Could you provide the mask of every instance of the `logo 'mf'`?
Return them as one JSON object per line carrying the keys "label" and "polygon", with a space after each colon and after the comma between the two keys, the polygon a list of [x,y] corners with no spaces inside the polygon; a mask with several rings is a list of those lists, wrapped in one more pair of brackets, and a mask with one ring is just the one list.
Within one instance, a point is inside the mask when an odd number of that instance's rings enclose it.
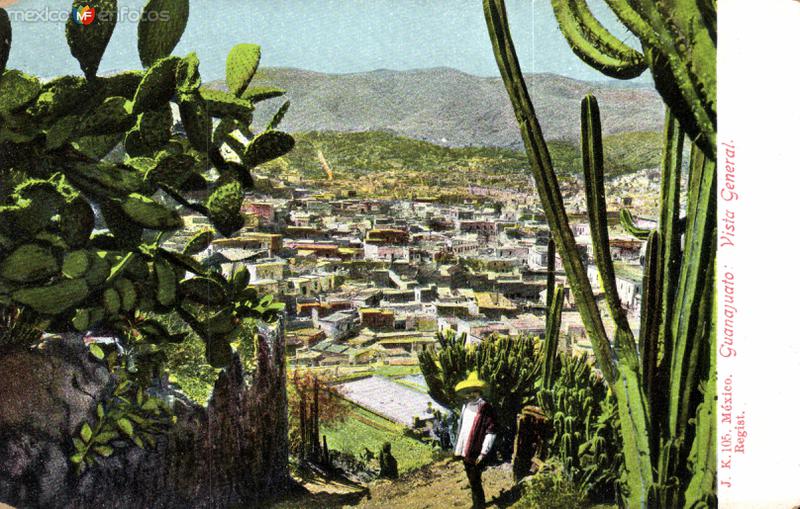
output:
{"label": "logo 'mf'", "polygon": [[96,16],[96,9],[87,5],[86,6],[74,8],[72,12],[72,19],[76,24],[85,25],[89,25],[94,21]]}

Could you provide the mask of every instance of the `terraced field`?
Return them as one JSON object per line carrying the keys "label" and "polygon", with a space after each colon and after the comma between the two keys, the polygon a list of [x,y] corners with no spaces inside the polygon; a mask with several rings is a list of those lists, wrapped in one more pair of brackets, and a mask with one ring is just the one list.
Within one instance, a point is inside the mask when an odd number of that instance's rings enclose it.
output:
{"label": "terraced field", "polygon": [[367,448],[376,455],[380,450],[384,442],[390,442],[392,446],[392,452],[397,460],[400,473],[407,472],[431,463],[435,458],[435,450],[430,446],[403,434],[405,428],[400,425],[357,406],[352,404],[351,412],[346,421],[334,427],[321,426],[321,434],[326,435],[329,448],[357,456],[361,455]]}
{"label": "terraced field", "polygon": [[428,412],[429,408],[442,412],[446,412],[445,408],[434,402],[431,397],[426,394],[386,378],[373,376],[373,377],[347,382],[338,386],[347,399],[395,422],[409,427],[413,425],[415,416],[423,418],[430,415]]}

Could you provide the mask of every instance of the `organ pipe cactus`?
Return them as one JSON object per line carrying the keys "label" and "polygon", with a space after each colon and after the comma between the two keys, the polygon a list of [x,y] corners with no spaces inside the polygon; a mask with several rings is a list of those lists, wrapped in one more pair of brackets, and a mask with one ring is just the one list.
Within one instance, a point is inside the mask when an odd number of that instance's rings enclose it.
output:
{"label": "organ pipe cactus", "polygon": [[533,402],[542,373],[541,349],[537,347],[539,340],[533,337],[512,338],[503,336],[486,338],[480,344],[467,346],[465,334],[458,338],[451,330],[437,336],[442,348],[437,351],[426,350],[419,353],[420,369],[426,380],[430,396],[438,403],[457,412],[463,401],[454,391],[455,384],[466,378],[469,372],[477,371],[480,377],[489,383],[489,398],[497,413],[499,424],[502,430],[497,448],[502,456],[510,459],[517,416],[524,406]]}
{"label": "organ pipe cactus", "polygon": [[[107,76],[98,75],[102,59],[116,26],[117,0],[101,0],[93,4],[99,13],[90,27],[69,21],[66,27],[67,42],[84,76],[63,76],[45,82],[6,66],[11,45],[12,27],[5,9],[0,11],[0,306],[18,308],[49,331],[101,329],[157,350],[161,343],[180,340],[185,336],[172,333],[156,319],[141,315],[176,313],[207,341],[207,359],[218,368],[226,365],[240,320],[250,317],[274,320],[283,308],[269,296],[259,297],[241,272],[227,279],[193,258],[207,247],[217,233],[232,235],[243,225],[240,210],[245,191],[253,186],[251,171],[255,166],[286,154],[295,144],[291,136],[276,130],[281,116],[274,118],[265,132],[254,134],[250,127],[254,103],[283,95],[280,89],[249,88],[261,59],[258,45],[237,45],[228,56],[226,75],[229,91],[204,88],[196,55],[172,56],[189,19],[189,0],[147,0],[138,29],[138,50],[144,71],[129,71]],[[183,216],[187,211],[207,216],[215,228],[196,235],[181,253],[160,246],[164,234],[183,228]],[[223,125],[222,136],[212,139],[212,126]],[[235,135],[240,155],[230,148]],[[104,223],[108,231],[95,230]],[[174,121],[173,109],[181,112]]]}
{"label": "organ pipe cactus", "polygon": [[546,332],[543,345],[542,378],[542,386],[545,388],[551,388],[553,383],[556,367],[556,361],[561,323],[561,315],[564,297],[563,292],[563,288],[560,284],[555,290],[548,312],[546,326]]}
{"label": "organ pipe cactus", "polygon": [[716,3],[710,0],[667,2],[660,0],[604,0],[629,31],[636,36],[641,44],[642,52],[628,46],[613,35],[594,17],[585,0],[550,0],[562,32],[574,53],[586,63],[608,76],[620,79],[628,79],[638,76],[647,68],[651,71],[656,87],[671,110],[679,120],[682,128],[708,156],[713,158],[716,153]]}
{"label": "organ pipe cactus", "polygon": [[551,384],[543,387],[536,395],[538,405],[551,417],[553,426],[552,432],[547,442],[547,451],[561,460],[567,477],[580,487],[585,494],[594,497],[608,499],[618,481],[620,468],[622,464],[618,413],[616,404],[609,396],[603,381],[592,370],[585,354],[575,357],[562,352],[559,357],[559,369]]}
{"label": "organ pipe cactus", "polygon": [[[714,505],[715,465],[709,447],[715,436],[713,409],[714,385],[712,336],[713,322],[713,270],[715,258],[715,151],[714,10],[705,2],[671,10],[673,19],[668,19],[659,1],[645,0],[632,7],[625,0],[607,0],[611,8],[643,42],[645,60],[668,107],[662,167],[661,214],[659,228],[648,236],[642,322],[638,348],[618,297],[608,244],[599,114],[595,98],[587,97],[582,104],[582,145],[587,196],[594,250],[615,329],[612,347],[570,229],[557,178],[515,53],[503,0],[484,0],[484,10],[494,53],[517,118],[540,199],[573,294],[593,348],[596,361],[618,404],[625,470],[624,498],[627,507],[672,507],[690,503],[699,508]],[[681,158],[684,132],[693,140],[685,218],[680,217]],[[572,18],[583,19],[584,43],[603,36],[599,33],[587,34],[586,12],[571,12]],[[582,10],[586,5],[579,2],[556,3],[555,7]]]}

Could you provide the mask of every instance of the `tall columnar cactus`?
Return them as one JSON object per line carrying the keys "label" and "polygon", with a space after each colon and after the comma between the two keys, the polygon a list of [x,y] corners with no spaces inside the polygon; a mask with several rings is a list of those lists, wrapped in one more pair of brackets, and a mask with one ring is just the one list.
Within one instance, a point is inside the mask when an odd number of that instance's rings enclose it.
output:
{"label": "tall columnar cactus", "polygon": [[552,387],[556,371],[556,363],[561,323],[561,315],[564,297],[563,292],[563,288],[560,284],[555,290],[548,311],[546,326],[546,332],[543,345],[542,364],[542,387],[548,389]]}
{"label": "tall columnar cactus", "polygon": [[[643,41],[646,59],[668,108],[665,132],[660,225],[648,238],[641,331],[638,349],[618,296],[609,250],[604,192],[602,142],[598,107],[595,98],[587,97],[582,104],[582,145],[587,198],[595,257],[615,326],[613,352],[569,225],[556,175],[516,57],[502,0],[484,0],[484,9],[495,56],[518,120],[540,199],[595,354],[597,364],[618,403],[624,453],[626,506],[633,507],[676,507],[688,502],[697,507],[713,505],[715,466],[709,448],[714,436],[713,403],[714,385],[712,336],[713,322],[713,272],[715,256],[715,164],[713,160],[716,127],[713,119],[715,82],[706,72],[713,69],[713,10],[702,10],[692,3],[668,20],[659,1],[638,1],[635,9],[622,0],[607,0],[621,18]],[[685,131],[695,142],[692,147],[686,217],[679,217],[682,145]],[[584,19],[579,28],[588,41],[604,38],[586,20],[585,4],[578,2],[555,3],[557,8],[569,8],[574,19]],[[680,95],[693,83],[691,94]],[[689,35],[682,29],[694,27]]]}
{"label": "tall columnar cactus", "polygon": [[[188,22],[189,0],[148,0],[138,30],[138,50],[144,69],[105,76],[98,74],[103,55],[116,27],[116,0],[104,0],[93,3],[97,10],[96,21],[87,27],[68,21],[66,39],[85,76],[63,76],[45,82],[6,66],[12,35],[8,14],[0,8],[0,184],[0,306],[20,307],[48,331],[101,329],[117,333],[147,356],[165,342],[182,341],[186,335],[174,334],[161,324],[156,315],[176,313],[207,342],[207,361],[223,368],[231,360],[231,344],[242,318],[275,319],[283,308],[269,297],[259,297],[241,272],[226,278],[192,258],[209,245],[215,233],[202,231],[181,253],[160,246],[163,235],[183,227],[182,213],[190,211],[207,216],[217,232],[231,236],[243,225],[240,210],[245,191],[252,187],[251,169],[289,152],[295,143],[289,135],[275,130],[281,117],[276,118],[257,135],[250,128],[255,103],[283,95],[280,89],[249,87],[260,61],[260,48],[241,44],[232,50],[227,61],[227,92],[203,87],[197,55],[171,56]],[[173,105],[177,105],[183,130],[173,122]],[[97,231],[101,218],[108,231]]]}
{"label": "tall columnar cactus", "polygon": [[708,156],[713,158],[716,153],[716,3],[710,0],[669,2],[661,0],[604,0],[619,19],[640,41],[643,52],[628,46],[614,36],[594,17],[585,0],[550,0],[562,32],[574,53],[585,62],[606,75],[620,79],[628,79],[638,76],[647,68],[651,71],[656,87],[673,113],[679,120],[682,128]]}

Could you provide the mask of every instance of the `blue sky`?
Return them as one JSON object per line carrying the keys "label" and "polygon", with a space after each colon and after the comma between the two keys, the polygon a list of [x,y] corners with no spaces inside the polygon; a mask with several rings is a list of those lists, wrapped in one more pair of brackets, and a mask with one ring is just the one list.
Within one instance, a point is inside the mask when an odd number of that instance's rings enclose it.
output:
{"label": "blue sky", "polygon": [[[222,1],[192,0],[189,24],[175,54],[198,52],[204,79],[222,78],[227,50],[236,43],[251,42],[261,44],[264,54],[263,65],[293,67],[331,73],[346,73],[385,69],[399,70],[443,66],[482,76],[498,75],[486,29],[480,0],[228,0]],[[558,31],[548,0],[506,0],[512,32],[524,72],[552,72],[586,80],[607,80],[574,57]],[[14,38],[9,66],[42,76],[81,73],[69,52],[64,35],[63,22],[25,21],[14,14],[27,10],[67,13],[70,1],[21,0],[8,10],[13,20]],[[140,67],[136,51],[136,22],[126,18],[118,24],[100,69],[104,72]],[[121,11],[137,13],[145,0],[118,0]],[[597,8],[598,15],[606,22],[614,21],[608,10]]]}

